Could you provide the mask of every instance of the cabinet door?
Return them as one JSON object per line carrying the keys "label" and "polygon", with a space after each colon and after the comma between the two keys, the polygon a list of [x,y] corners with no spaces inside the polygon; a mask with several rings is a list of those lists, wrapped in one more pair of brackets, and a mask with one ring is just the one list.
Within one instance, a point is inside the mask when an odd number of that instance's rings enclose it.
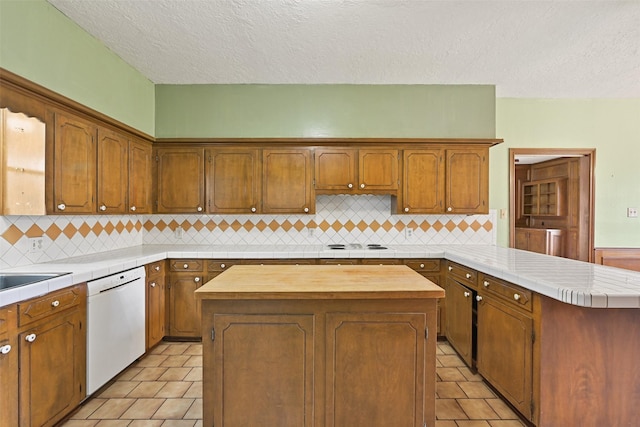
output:
{"label": "cabinet door", "polygon": [[445,171],[442,150],[405,150],[403,154],[404,173],[403,180],[403,202],[402,211],[406,213],[441,213],[444,211]]}
{"label": "cabinet door", "polygon": [[161,341],[165,334],[165,278],[161,276],[150,278],[147,279],[147,349],[151,348]]}
{"label": "cabinet door", "polygon": [[472,347],[473,339],[472,335],[473,305],[473,292],[469,289],[448,277],[446,283],[446,296],[445,300],[446,314],[446,336],[448,341],[456,350],[468,366],[472,366],[473,360]]}
{"label": "cabinet door", "polygon": [[217,149],[207,152],[207,163],[208,167],[207,176],[208,207],[210,212],[215,213],[260,213],[260,203],[261,181],[259,155],[259,150],[237,149]]}
{"label": "cabinet door", "polygon": [[426,318],[425,314],[383,313],[328,313],[326,323],[326,391],[327,401],[326,427],[372,426],[377,427],[400,426],[423,426],[425,415],[424,411],[425,353],[426,342],[425,338]]}
{"label": "cabinet door", "polygon": [[485,378],[524,415],[527,419],[531,419],[532,379],[533,340],[532,336],[533,320],[528,316],[515,309],[510,308],[483,294],[483,299],[478,304],[478,314],[477,337],[478,344],[477,355],[477,370]]}
{"label": "cabinet door", "polygon": [[170,276],[169,288],[168,319],[168,335],[175,337],[191,337],[196,338],[201,336],[200,307],[196,300],[194,292],[203,284],[203,276],[190,274],[174,274]]}
{"label": "cabinet door", "polygon": [[519,249],[525,250],[529,250],[529,231],[525,229],[519,228],[515,228],[515,235],[514,248]]}
{"label": "cabinet door", "polygon": [[76,407],[84,396],[84,387],[86,372],[86,342],[84,338],[86,333],[81,327],[83,320],[80,311],[73,311],[42,323],[38,326],[26,329],[18,336],[20,368],[19,374],[20,390],[20,426],[51,426]]}
{"label": "cabinet door", "polygon": [[98,173],[97,184],[97,196],[98,212],[108,214],[121,214],[126,213],[128,180],[128,157],[129,151],[128,140],[122,135],[102,128],[98,128],[98,136],[97,169]]}
{"label": "cabinet door", "polygon": [[358,187],[356,171],[357,158],[357,150],[347,149],[317,149],[315,152],[315,188],[318,190],[341,190],[346,193],[353,191]]}
{"label": "cabinet door", "polygon": [[205,201],[204,184],[204,148],[158,148],[157,153],[157,213],[193,213],[204,212]]}
{"label": "cabinet door", "polygon": [[97,128],[88,122],[74,116],[55,112],[53,168],[54,172],[52,213],[81,213],[90,214],[96,212],[95,190],[96,176],[96,150]]}
{"label": "cabinet door", "polygon": [[129,172],[128,193],[128,207],[129,213],[144,214],[152,213],[152,147],[151,143],[139,141],[129,140],[129,161],[128,168]]}
{"label": "cabinet door", "polygon": [[358,160],[359,188],[361,191],[390,190],[398,190],[398,150],[368,149],[359,149]]}
{"label": "cabinet door", "polygon": [[529,230],[528,237],[528,250],[534,252],[545,254],[547,253],[547,231],[543,229],[533,229]]}
{"label": "cabinet door", "polygon": [[311,152],[307,149],[264,149],[263,154],[263,213],[315,213],[315,197],[312,186],[312,175]]}
{"label": "cabinet door", "polygon": [[13,427],[18,426],[18,396],[19,392],[18,377],[18,358],[17,335],[15,328],[17,314],[15,305],[0,308],[0,416],[0,427]]}
{"label": "cabinet door", "polygon": [[301,427],[314,425],[314,362],[314,328],[314,315],[271,315],[213,314],[213,325],[215,332],[215,340],[203,340],[204,352],[213,355],[214,364],[204,371],[204,393],[213,395],[213,409],[205,408],[204,425],[229,426],[258,426]]}
{"label": "cabinet door", "polygon": [[471,149],[446,149],[446,204],[446,213],[488,214],[488,148],[473,148]]}

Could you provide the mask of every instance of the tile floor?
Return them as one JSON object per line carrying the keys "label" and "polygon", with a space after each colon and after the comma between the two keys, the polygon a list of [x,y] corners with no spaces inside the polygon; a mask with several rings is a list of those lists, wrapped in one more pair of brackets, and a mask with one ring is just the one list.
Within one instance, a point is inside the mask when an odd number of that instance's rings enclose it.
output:
{"label": "tile floor", "polygon": [[[198,343],[173,343],[163,342],[142,359],[123,372],[112,384],[98,395],[86,401],[61,427],[202,427],[202,346]],[[437,351],[437,374],[436,427],[524,427],[514,412],[483,383],[480,377],[469,370],[448,343],[439,341]]]}

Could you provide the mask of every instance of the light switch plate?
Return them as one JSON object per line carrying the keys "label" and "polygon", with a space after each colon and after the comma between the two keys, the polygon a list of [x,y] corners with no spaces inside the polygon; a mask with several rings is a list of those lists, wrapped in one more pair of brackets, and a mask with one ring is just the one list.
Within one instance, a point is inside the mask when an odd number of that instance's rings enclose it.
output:
{"label": "light switch plate", "polygon": [[638,216],[638,209],[636,208],[627,208],[627,217],[632,218],[637,218]]}

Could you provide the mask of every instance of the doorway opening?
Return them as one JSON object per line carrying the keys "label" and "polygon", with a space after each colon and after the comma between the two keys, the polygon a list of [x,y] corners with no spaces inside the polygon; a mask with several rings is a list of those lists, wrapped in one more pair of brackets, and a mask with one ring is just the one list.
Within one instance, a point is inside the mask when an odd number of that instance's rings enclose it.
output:
{"label": "doorway opening", "polygon": [[509,153],[509,168],[510,186],[509,247],[530,250],[593,263],[594,253],[594,184],[595,149],[527,148],[510,148]]}

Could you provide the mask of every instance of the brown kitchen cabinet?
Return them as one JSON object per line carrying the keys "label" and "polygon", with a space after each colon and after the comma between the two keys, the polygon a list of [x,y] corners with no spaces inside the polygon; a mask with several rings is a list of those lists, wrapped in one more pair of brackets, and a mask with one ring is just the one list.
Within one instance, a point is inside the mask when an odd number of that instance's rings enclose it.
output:
{"label": "brown kitchen cabinet", "polygon": [[377,148],[361,149],[320,148],[315,150],[315,187],[317,192],[323,194],[340,194],[395,193],[398,188],[398,150]]}
{"label": "brown kitchen cabinet", "polygon": [[261,201],[262,197],[261,164],[260,150],[243,148],[208,149],[206,153],[207,163],[207,190],[208,210],[212,213],[228,213],[241,214],[262,213]]}
{"label": "brown kitchen cabinet", "polygon": [[127,202],[128,212],[132,214],[149,214],[153,212],[152,203],[152,182],[153,178],[152,171],[153,166],[152,155],[152,144],[146,141],[131,139],[129,140],[128,163],[128,195]]}
{"label": "brown kitchen cabinet", "polygon": [[446,149],[445,180],[445,212],[452,214],[488,214],[489,179],[488,160],[489,151],[488,147],[474,147],[472,148]]}
{"label": "brown kitchen cabinet", "polygon": [[166,307],[165,288],[165,266],[166,262],[163,260],[145,265],[146,275],[146,349],[148,350],[158,344],[165,336]]}
{"label": "brown kitchen cabinet", "polygon": [[474,291],[468,288],[453,278],[448,276],[446,280],[444,289],[446,294],[445,300],[446,314],[446,336],[447,340],[469,367],[473,366],[473,311]]}
{"label": "brown kitchen cabinet", "polygon": [[0,415],[0,427],[14,427],[19,425],[18,418],[18,400],[19,390],[18,375],[19,371],[18,366],[18,349],[16,327],[17,329],[17,306],[14,304],[0,308]]}
{"label": "brown kitchen cabinet", "polygon": [[261,152],[263,157],[262,166],[263,170],[262,181],[262,213],[269,214],[290,213],[315,213],[315,195],[312,184],[313,174],[312,158],[310,149],[286,149],[265,149]]}
{"label": "brown kitchen cabinet", "polygon": [[53,144],[51,162],[52,178],[48,187],[48,212],[55,214],[91,214],[96,212],[96,164],[97,142],[97,126],[90,122],[72,114],[60,111],[54,111]]}
{"label": "brown kitchen cabinet", "polygon": [[445,174],[444,150],[440,149],[403,150],[403,176],[402,191],[400,197],[401,203],[394,210],[400,213],[417,214],[440,213],[444,212]]}
{"label": "brown kitchen cabinet", "polygon": [[526,228],[517,227],[515,230],[515,248],[555,256],[564,256],[564,231],[559,229],[548,229]]}
{"label": "brown kitchen cabinet", "polygon": [[[403,263],[419,273],[425,278],[442,287],[441,270],[441,261],[438,259],[406,259]],[[444,331],[443,324],[445,313],[444,300],[440,299],[437,302],[437,332],[438,336],[443,335]]]}
{"label": "brown kitchen cabinet", "polygon": [[85,396],[86,366],[86,286],[82,284],[50,293],[44,296],[17,303],[18,330],[19,382],[19,425],[24,427],[31,426],[52,426],[77,407]]}
{"label": "brown kitchen cabinet", "polygon": [[566,196],[567,178],[556,179],[533,181],[522,183],[522,216],[554,217],[558,217],[567,215]]}
{"label": "brown kitchen cabinet", "polygon": [[204,268],[206,261],[201,259],[193,260],[178,259],[176,260],[169,260],[169,270],[167,286],[168,287],[167,302],[167,336],[178,338],[197,338],[201,335],[200,324],[200,308],[196,301],[194,291],[204,284],[206,276]]}
{"label": "brown kitchen cabinet", "polygon": [[532,293],[515,285],[481,273],[477,307],[477,368],[479,373],[515,407],[527,420],[532,420],[533,412],[533,360],[534,324],[532,312]]}
{"label": "brown kitchen cabinet", "polygon": [[205,213],[205,177],[204,173],[205,163],[205,157],[204,148],[200,147],[176,148],[162,147],[156,149],[156,213]]}
{"label": "brown kitchen cabinet", "polygon": [[127,212],[127,193],[129,177],[128,175],[129,169],[128,165],[129,159],[129,143],[126,137],[119,133],[100,127],[98,131],[97,156],[97,204],[99,213],[110,214],[123,214]]}

